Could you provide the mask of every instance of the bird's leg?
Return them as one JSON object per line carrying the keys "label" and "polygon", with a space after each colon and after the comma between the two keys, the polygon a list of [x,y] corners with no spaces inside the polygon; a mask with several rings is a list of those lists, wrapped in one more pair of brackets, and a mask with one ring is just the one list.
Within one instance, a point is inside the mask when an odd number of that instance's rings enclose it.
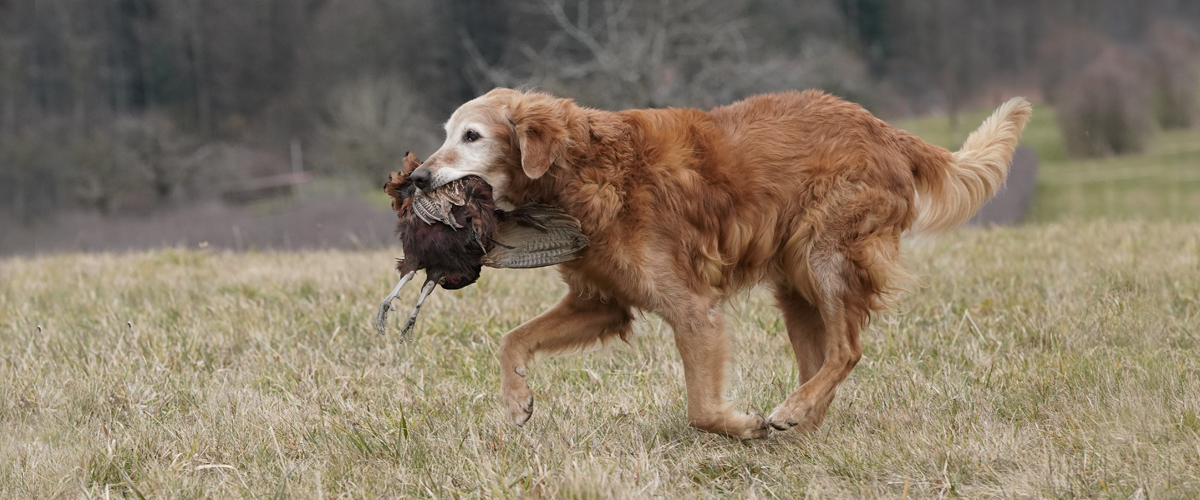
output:
{"label": "bird's leg", "polygon": [[377,330],[381,335],[385,334],[387,315],[390,310],[394,309],[391,304],[392,300],[397,298],[400,291],[413,277],[417,271],[414,270],[404,275],[396,286],[392,291],[382,302],[379,307],[376,317],[375,325]]}
{"label": "bird's leg", "polygon": [[415,325],[416,320],[423,303],[427,297],[437,285],[437,281],[430,280],[425,283],[422,289],[419,298],[413,311],[403,327],[401,334],[401,343],[408,337],[411,341],[411,331]]}

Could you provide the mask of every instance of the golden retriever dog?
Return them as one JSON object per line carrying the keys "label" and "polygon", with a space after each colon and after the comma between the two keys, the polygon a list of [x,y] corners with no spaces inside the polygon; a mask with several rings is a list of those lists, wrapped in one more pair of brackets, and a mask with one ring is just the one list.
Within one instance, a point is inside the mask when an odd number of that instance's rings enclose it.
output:
{"label": "golden retriever dog", "polygon": [[[1032,110],[1029,102],[1017,97],[1003,105],[953,153],[880,121],[862,107],[816,90],[756,96],[706,112],[694,109],[593,110],[540,92],[497,89],[462,105],[446,123],[447,140],[411,177],[420,189],[428,190],[465,176],[478,175],[491,184],[499,207],[541,203],[561,207],[578,219],[591,243],[578,259],[559,266],[569,290],[556,306],[505,334],[500,344],[501,402],[517,426],[532,417],[533,396],[526,382],[527,366],[537,355],[577,352],[630,333],[634,309],[659,314],[671,327],[685,370],[688,423],[695,428],[744,439],[765,437],[772,429],[815,429],[821,424],[836,390],[861,357],[860,331],[906,277],[900,261],[900,241],[905,233],[934,233],[956,227],[971,217],[1004,182],[1013,150]],[[766,417],[737,411],[725,396],[731,342],[722,305],[735,294],[760,284],[773,289],[799,368],[798,388]]]}

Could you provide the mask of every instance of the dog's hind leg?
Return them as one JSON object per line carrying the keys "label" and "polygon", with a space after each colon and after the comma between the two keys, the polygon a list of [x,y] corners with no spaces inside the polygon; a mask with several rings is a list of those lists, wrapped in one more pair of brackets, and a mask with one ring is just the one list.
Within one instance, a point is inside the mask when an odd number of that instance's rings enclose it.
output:
{"label": "dog's hind leg", "polygon": [[631,329],[632,315],[627,307],[594,299],[580,298],[578,293],[572,290],[567,293],[557,305],[509,332],[501,340],[498,354],[501,368],[501,402],[516,425],[521,426],[531,417],[533,409],[533,396],[526,382],[526,365],[537,354],[561,354],[583,350],[599,345],[606,339],[616,336],[625,337]]}
{"label": "dog's hind leg", "polygon": [[777,298],[784,313],[787,328],[799,366],[801,386],[767,416],[769,424],[776,429],[785,430],[795,427],[813,431],[820,426],[831,403],[838,385],[842,383],[860,359],[862,351],[859,336],[859,329],[867,310],[859,305],[859,301],[847,301],[846,297],[860,291],[847,289],[844,271],[846,260],[840,253],[833,253],[821,258],[813,256],[814,283],[817,295],[814,305],[793,289],[777,292]]}
{"label": "dog's hind leg", "polygon": [[810,302],[794,287],[789,284],[780,286],[775,293],[778,307],[783,314],[785,325],[796,360],[799,373],[799,383],[802,385],[815,376],[825,362],[825,327],[818,308]]}
{"label": "dog's hind leg", "polygon": [[722,434],[742,439],[766,438],[770,431],[763,417],[742,412],[735,409],[725,397],[724,392],[730,355],[730,340],[726,330],[724,316],[719,302],[695,298],[678,301],[671,310],[660,313],[673,327],[676,343],[684,365],[687,394],[687,415],[689,425],[704,431]]}

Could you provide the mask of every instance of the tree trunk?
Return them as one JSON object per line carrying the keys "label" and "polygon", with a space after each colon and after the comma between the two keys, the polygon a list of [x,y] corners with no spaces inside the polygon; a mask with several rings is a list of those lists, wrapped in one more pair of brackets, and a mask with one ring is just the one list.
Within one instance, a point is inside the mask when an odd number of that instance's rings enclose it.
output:
{"label": "tree trunk", "polygon": [[202,134],[207,135],[211,133],[211,97],[206,78],[204,25],[203,21],[204,11],[204,0],[192,0],[191,5],[189,33],[190,37],[192,70],[195,89],[196,120],[198,129]]}

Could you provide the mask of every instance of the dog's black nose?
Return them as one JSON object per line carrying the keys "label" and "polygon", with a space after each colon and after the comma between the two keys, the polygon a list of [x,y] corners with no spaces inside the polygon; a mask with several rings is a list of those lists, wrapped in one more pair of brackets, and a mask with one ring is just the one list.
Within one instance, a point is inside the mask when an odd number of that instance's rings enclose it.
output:
{"label": "dog's black nose", "polygon": [[418,189],[425,191],[429,186],[432,179],[431,173],[428,169],[422,168],[418,168],[410,174],[409,178]]}

